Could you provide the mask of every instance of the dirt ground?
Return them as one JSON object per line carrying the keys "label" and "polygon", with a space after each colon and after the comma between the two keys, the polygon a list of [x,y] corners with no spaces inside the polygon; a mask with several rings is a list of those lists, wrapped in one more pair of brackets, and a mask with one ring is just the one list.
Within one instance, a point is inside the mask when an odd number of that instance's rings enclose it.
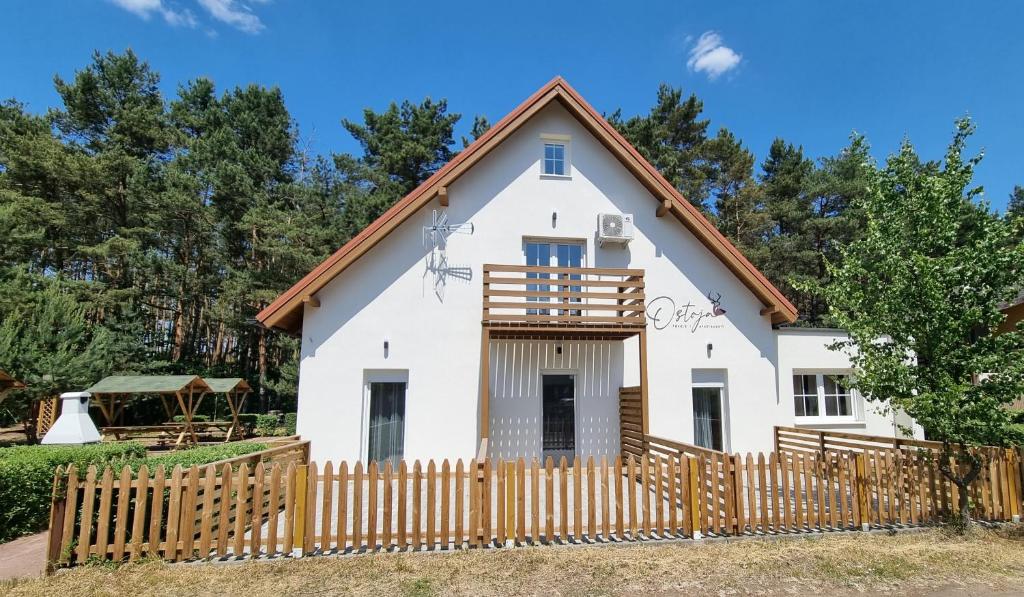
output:
{"label": "dirt ground", "polygon": [[250,597],[300,594],[391,595],[601,595],[664,594],[733,595],[890,594],[957,596],[1020,594],[1024,585],[1024,525],[993,530],[978,529],[966,538],[952,538],[937,530],[893,534],[839,533],[812,538],[655,543],[626,545],[513,548],[436,554],[419,553],[383,554],[236,563],[196,563],[172,565],[154,562],[114,566],[84,566],[44,579],[10,581],[0,586],[0,592],[12,595],[181,595],[244,594]]}

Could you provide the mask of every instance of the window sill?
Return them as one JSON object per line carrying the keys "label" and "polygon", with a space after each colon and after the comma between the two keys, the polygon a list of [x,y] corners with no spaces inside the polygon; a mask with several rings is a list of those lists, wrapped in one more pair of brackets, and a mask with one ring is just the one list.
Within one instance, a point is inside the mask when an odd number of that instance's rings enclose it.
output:
{"label": "window sill", "polygon": [[866,422],[862,419],[851,416],[847,417],[801,417],[797,416],[794,420],[796,426],[818,427],[827,426],[857,426],[861,427],[866,426]]}
{"label": "window sill", "polygon": [[540,177],[541,179],[558,180],[571,180],[573,176],[569,175],[545,174],[541,174]]}

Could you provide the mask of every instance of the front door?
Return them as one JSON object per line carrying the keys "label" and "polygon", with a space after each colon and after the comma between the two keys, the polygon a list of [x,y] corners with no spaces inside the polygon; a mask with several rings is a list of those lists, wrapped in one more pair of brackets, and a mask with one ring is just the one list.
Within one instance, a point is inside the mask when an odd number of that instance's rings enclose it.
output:
{"label": "front door", "polygon": [[564,456],[572,460],[576,452],[575,437],[575,376],[570,374],[545,374],[542,379],[542,422],[543,458],[551,457],[557,460]]}

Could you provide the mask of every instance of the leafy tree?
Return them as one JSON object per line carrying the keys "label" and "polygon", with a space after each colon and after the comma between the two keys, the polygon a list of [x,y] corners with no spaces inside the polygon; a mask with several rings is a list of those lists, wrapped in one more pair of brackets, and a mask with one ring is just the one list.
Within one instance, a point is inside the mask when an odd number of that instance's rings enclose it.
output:
{"label": "leafy tree", "polygon": [[1024,249],[1007,244],[1010,228],[975,200],[980,190],[969,188],[978,157],[964,159],[964,146],[974,127],[966,120],[961,120],[942,164],[922,164],[910,143],[906,141],[880,172],[870,174],[869,191],[855,198],[855,206],[863,212],[866,228],[863,237],[840,250],[841,260],[827,263],[831,280],[822,292],[837,323],[849,331],[850,339],[839,347],[854,348],[854,385],[869,399],[906,412],[925,428],[928,438],[943,443],[937,467],[959,490],[960,517],[969,518],[968,487],[982,469],[985,455],[974,448],[984,445],[1003,445],[1011,435],[1006,405],[1024,392],[1024,332],[992,334],[1002,319],[998,304],[1011,297],[1024,272]]}

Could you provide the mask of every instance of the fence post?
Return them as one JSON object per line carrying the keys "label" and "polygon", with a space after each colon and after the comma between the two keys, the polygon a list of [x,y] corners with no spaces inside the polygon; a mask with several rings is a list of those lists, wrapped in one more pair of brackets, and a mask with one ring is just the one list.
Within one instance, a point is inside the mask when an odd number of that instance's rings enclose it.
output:
{"label": "fence post", "polygon": [[696,458],[692,457],[688,457],[689,479],[689,484],[690,488],[689,495],[690,500],[689,507],[692,522],[693,534],[693,539],[698,540],[702,538],[701,531],[701,519],[699,491],[703,491],[703,488],[698,488],[698,462]]}
{"label": "fence post", "polygon": [[822,457],[824,458],[826,455],[826,449],[825,434],[822,430],[818,432],[819,449]]}
{"label": "fence post", "polygon": [[857,500],[861,522],[861,527],[862,531],[868,531],[870,527],[869,505],[871,492],[868,486],[868,479],[865,453],[855,453],[855,469],[856,481],[853,485],[857,494]]}
{"label": "fence post", "polygon": [[780,445],[779,426],[773,426],[773,435],[775,452],[777,453],[781,451]]}
{"label": "fence post", "polygon": [[60,552],[63,536],[63,524],[65,513],[67,492],[63,488],[64,470],[62,466],[57,466],[54,476],[51,498],[51,510],[48,531],[48,542],[45,566],[45,575],[52,575],[60,558]]}
{"label": "fence post", "polygon": [[292,555],[294,557],[300,557],[304,556],[305,534],[306,505],[307,483],[307,472],[308,466],[304,464],[296,466],[295,489],[295,498],[293,514],[293,527],[294,529]]}
{"label": "fence post", "polygon": [[1017,458],[1017,453],[1011,448],[1005,449],[1006,463],[1006,477],[1005,481],[1008,485],[1009,501],[1008,507],[1011,521],[1019,524],[1021,516],[1020,508],[1021,506],[1022,490],[1021,483],[1023,479],[1019,476],[1020,468],[1020,464]]}

